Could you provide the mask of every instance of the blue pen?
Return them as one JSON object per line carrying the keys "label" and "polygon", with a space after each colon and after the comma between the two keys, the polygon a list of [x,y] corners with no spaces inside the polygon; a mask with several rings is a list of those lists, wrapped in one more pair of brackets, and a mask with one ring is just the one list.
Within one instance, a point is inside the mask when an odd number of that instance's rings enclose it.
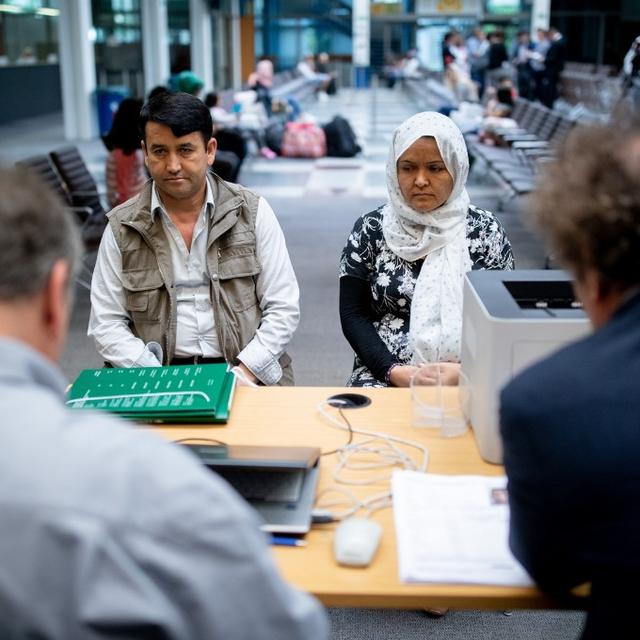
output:
{"label": "blue pen", "polygon": [[291,537],[272,535],[271,538],[271,544],[279,546],[288,546],[301,547],[306,546],[307,543],[303,540]]}

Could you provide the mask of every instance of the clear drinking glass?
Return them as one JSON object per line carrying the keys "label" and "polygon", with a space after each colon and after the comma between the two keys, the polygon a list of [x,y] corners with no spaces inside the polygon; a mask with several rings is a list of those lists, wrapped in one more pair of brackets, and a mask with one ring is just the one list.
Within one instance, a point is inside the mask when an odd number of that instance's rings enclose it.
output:
{"label": "clear drinking glass", "polygon": [[461,388],[451,380],[451,365],[447,362],[421,365],[412,377],[410,384],[412,403],[412,426],[419,428],[439,428],[443,437],[454,437],[463,434],[467,429],[467,422],[461,411],[460,402],[466,394],[466,386],[463,381]]}

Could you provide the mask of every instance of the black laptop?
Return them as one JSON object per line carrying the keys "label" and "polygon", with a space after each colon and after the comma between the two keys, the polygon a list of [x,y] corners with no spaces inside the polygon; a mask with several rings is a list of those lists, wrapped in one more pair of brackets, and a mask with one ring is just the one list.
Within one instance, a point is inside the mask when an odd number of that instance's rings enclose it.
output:
{"label": "black laptop", "polygon": [[274,533],[303,534],[309,531],[311,524],[311,515],[315,499],[318,480],[320,449],[313,447],[286,447],[200,444],[185,444],[187,448],[206,466],[224,478],[248,502],[258,511],[264,522],[261,529]]}

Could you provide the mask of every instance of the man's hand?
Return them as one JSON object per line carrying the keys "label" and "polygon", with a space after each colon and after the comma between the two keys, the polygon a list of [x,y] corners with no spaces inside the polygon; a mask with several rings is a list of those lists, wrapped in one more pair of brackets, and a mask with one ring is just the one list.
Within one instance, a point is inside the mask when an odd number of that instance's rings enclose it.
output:
{"label": "man's hand", "polygon": [[241,386],[258,386],[259,382],[258,378],[247,368],[245,364],[241,362],[232,368],[232,370],[236,375],[237,384]]}

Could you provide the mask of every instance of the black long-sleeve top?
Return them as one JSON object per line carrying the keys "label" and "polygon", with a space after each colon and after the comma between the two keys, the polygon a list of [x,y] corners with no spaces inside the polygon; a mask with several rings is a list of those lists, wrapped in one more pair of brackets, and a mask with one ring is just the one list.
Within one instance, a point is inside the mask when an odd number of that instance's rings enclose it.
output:
{"label": "black long-sleeve top", "polygon": [[[343,250],[340,267],[340,313],[343,332],[356,354],[353,372],[347,384],[354,386],[384,386],[387,371],[395,363],[408,364],[413,356],[409,341],[410,311],[414,288],[424,260],[409,262],[396,255],[387,245],[382,232],[382,213],[380,208],[363,216],[357,220]],[[473,269],[512,269],[514,262],[510,244],[502,227],[493,214],[471,206],[468,212],[466,223],[467,239]]]}

